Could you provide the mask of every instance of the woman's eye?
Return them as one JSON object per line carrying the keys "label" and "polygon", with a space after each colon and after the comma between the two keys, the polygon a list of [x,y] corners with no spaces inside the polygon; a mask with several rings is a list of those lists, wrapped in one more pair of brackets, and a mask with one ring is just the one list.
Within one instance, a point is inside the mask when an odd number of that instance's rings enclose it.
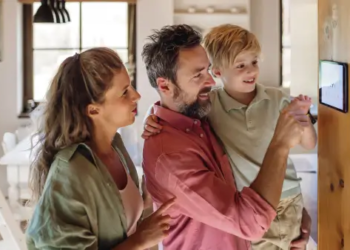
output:
{"label": "woman's eye", "polygon": [[128,91],[129,90],[125,90],[123,94],[124,97],[127,93]]}

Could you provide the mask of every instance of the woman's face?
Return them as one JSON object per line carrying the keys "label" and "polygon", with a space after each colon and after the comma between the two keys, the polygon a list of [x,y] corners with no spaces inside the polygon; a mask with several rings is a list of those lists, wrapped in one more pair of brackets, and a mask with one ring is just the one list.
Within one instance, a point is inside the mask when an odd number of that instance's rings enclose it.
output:
{"label": "woman's face", "polygon": [[103,129],[113,130],[115,132],[119,128],[124,127],[130,125],[134,122],[137,111],[137,103],[140,98],[139,94],[133,87],[130,82],[129,76],[125,68],[117,72],[113,78],[110,87],[105,94],[105,101],[101,104],[95,104],[89,105],[88,110],[90,116],[96,125],[98,124],[105,127]]}

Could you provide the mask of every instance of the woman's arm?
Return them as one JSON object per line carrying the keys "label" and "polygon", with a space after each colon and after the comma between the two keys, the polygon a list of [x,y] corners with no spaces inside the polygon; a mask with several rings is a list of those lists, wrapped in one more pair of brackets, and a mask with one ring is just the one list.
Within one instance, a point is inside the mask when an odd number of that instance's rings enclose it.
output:
{"label": "woman's arm", "polygon": [[144,175],[143,174],[141,183],[142,191],[142,196],[144,203],[144,210],[149,210],[152,206],[152,198],[147,189]]}
{"label": "woman's arm", "polygon": [[144,250],[140,244],[138,243],[136,238],[135,235],[132,235],[123,242],[119,244],[114,248],[111,250]]}

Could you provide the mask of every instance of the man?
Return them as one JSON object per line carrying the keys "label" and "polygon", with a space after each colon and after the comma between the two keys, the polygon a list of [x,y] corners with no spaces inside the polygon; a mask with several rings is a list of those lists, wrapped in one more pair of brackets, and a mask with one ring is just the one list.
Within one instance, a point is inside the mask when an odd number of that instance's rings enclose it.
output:
{"label": "man", "polygon": [[151,85],[156,88],[162,101],[154,105],[154,113],[163,127],[161,133],[148,139],[144,146],[144,159],[143,166],[147,181],[147,187],[157,205],[176,195],[176,203],[170,212],[173,222],[168,238],[163,243],[165,250],[186,249],[186,250],[209,249],[241,250],[250,249],[250,241],[260,239],[269,227],[276,214],[275,210],[279,204],[289,150],[300,142],[301,137],[307,116],[298,110],[282,112],[276,126],[275,133],[266,153],[260,172],[251,185],[238,193],[228,159],[211,130],[206,119],[211,107],[209,92],[215,84],[209,72],[210,64],[206,53],[201,45],[201,36],[188,25],[176,25],[165,27],[150,37],[151,42],[145,45],[142,53]]}

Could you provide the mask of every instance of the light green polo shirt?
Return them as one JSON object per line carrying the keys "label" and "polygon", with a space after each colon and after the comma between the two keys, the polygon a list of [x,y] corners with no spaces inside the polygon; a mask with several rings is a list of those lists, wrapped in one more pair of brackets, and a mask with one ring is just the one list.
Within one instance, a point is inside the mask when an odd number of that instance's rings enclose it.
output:
{"label": "light green polo shirt", "polygon": [[[58,152],[50,168],[42,195],[35,209],[26,232],[28,250],[75,250],[79,249],[90,250],[110,250],[126,239],[126,218],[119,190],[107,168],[92,152],[86,144],[82,143],[65,148]],[[118,153],[123,164],[135,183],[139,187],[137,172],[125,148],[120,135],[116,134],[112,145]]]}
{"label": "light green polo shirt", "polygon": [[[266,152],[274,133],[280,111],[290,103],[290,97],[278,88],[269,88],[258,84],[256,96],[248,106],[240,103],[229,96],[223,88],[214,89],[211,93],[212,109],[208,117],[212,127],[218,138],[222,143],[229,157],[238,190],[242,190],[243,187],[248,186],[253,182],[259,172]],[[288,159],[286,174],[283,186],[281,199],[301,193],[300,184],[300,179],[297,178],[297,174],[295,168],[290,159]]]}

